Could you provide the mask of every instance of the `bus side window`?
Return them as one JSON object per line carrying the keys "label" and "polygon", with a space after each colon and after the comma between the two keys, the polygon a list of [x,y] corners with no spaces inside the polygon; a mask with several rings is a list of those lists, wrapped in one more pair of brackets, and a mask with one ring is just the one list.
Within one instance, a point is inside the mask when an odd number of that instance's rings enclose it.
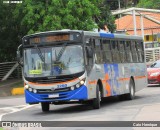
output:
{"label": "bus side window", "polygon": [[136,45],[135,41],[132,41],[131,44],[131,50],[133,62],[138,62],[138,57],[137,52]]}
{"label": "bus side window", "polygon": [[143,42],[139,41],[137,41],[136,44],[138,57],[139,58],[139,62],[144,62],[144,53]]}
{"label": "bus side window", "polygon": [[93,56],[90,57],[89,54],[90,52],[88,51],[92,51],[93,53],[93,46],[92,46],[94,42],[94,40],[90,38],[86,38],[86,51],[85,49],[86,53],[86,62],[90,70],[93,64]]}
{"label": "bus side window", "polygon": [[112,40],[111,39],[111,43],[112,49],[111,47],[112,53],[113,58],[112,56],[113,59],[113,62],[118,63],[120,62],[120,56],[119,52],[118,41]]}
{"label": "bus side window", "polygon": [[125,41],[120,41],[119,46],[120,58],[122,63],[127,62],[125,51]]}
{"label": "bus side window", "polygon": [[126,41],[125,47],[127,59],[127,63],[128,61],[129,63],[133,61],[132,59],[131,50],[131,42],[130,41]]}
{"label": "bus side window", "polygon": [[102,41],[103,46],[103,50],[102,54],[104,58],[102,59],[104,59],[104,63],[111,63],[112,62],[112,58],[111,49],[110,40],[103,39],[103,43]]}
{"label": "bus side window", "polygon": [[96,39],[94,40],[95,42],[95,59],[96,63],[102,63],[103,61],[102,54],[101,53],[102,49],[101,51],[102,48],[101,44],[102,44],[100,39]]}

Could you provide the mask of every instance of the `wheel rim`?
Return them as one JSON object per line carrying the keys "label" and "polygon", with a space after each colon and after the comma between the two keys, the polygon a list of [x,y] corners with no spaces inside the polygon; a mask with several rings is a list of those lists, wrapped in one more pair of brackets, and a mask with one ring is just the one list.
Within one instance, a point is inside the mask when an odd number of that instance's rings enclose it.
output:
{"label": "wheel rim", "polygon": [[99,90],[99,101],[101,101],[101,92]]}
{"label": "wheel rim", "polygon": [[131,86],[130,90],[131,88],[130,92],[132,97],[134,97],[134,91],[133,84],[131,84]]}

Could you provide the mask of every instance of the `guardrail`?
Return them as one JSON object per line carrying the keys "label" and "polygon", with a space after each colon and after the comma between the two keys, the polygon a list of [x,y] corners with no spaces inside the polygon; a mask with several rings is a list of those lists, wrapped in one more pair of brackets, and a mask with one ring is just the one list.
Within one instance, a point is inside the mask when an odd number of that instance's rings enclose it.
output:
{"label": "guardrail", "polygon": [[160,59],[160,47],[156,47],[158,48],[147,48],[145,49],[146,61],[148,63],[152,63],[159,59]]}
{"label": "guardrail", "polygon": [[21,68],[17,63],[18,62],[3,62],[5,63],[0,63],[0,80],[3,80],[17,78],[21,78],[22,77]]}

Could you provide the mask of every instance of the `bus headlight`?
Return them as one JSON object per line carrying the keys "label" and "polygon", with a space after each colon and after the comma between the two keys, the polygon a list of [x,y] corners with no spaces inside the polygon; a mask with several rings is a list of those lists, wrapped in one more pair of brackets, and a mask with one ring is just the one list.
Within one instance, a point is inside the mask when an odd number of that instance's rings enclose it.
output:
{"label": "bus headlight", "polygon": [[29,85],[25,85],[25,89],[28,89],[29,87]]}
{"label": "bus headlight", "polygon": [[84,80],[81,80],[80,83],[82,86],[84,84]]}
{"label": "bus headlight", "polygon": [[77,85],[76,83],[76,88],[79,88],[80,86],[79,82]]}
{"label": "bus headlight", "polygon": [[31,92],[32,92],[32,88],[27,89]]}
{"label": "bus headlight", "polygon": [[37,93],[37,90],[35,89],[32,90],[34,91],[32,92]]}
{"label": "bus headlight", "polygon": [[73,86],[69,88],[72,90],[74,90],[74,86]]}

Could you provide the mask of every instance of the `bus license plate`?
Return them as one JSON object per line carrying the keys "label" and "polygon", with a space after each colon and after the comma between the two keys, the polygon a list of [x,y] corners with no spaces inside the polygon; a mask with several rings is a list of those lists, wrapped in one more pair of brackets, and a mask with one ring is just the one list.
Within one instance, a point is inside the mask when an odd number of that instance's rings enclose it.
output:
{"label": "bus license plate", "polygon": [[47,96],[50,98],[54,98],[59,97],[59,94],[54,94]]}

